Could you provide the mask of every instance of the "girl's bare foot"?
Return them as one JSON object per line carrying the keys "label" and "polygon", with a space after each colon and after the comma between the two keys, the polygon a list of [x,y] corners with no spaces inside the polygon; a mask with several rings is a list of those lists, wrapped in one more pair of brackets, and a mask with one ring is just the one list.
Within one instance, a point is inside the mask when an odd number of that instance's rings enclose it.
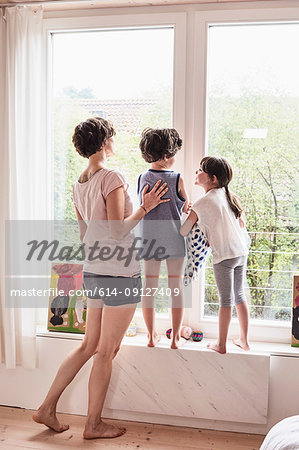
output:
{"label": "girl's bare foot", "polygon": [[217,343],[215,344],[207,344],[207,348],[208,348],[221,354],[225,354],[226,352],[226,346],[222,346]]}
{"label": "girl's bare foot", "polygon": [[177,349],[186,343],[186,339],[182,338],[180,338],[172,340],[172,342],[170,348],[173,349]]}
{"label": "girl's bare foot", "polygon": [[249,351],[250,350],[250,346],[249,346],[248,342],[244,341],[240,339],[233,339],[233,343],[237,346],[241,348],[246,351]]}
{"label": "girl's bare foot", "polygon": [[110,425],[101,421],[96,427],[93,427],[89,425],[86,425],[83,434],[84,439],[89,439],[110,438],[114,438],[118,437],[122,435],[126,432],[126,429],[121,427],[116,427],[112,425]]}
{"label": "girl's bare foot", "polygon": [[147,346],[150,347],[155,347],[161,339],[161,336],[159,334],[155,334],[151,336],[148,333],[148,342]]}
{"label": "girl's bare foot", "polygon": [[69,425],[65,425],[60,423],[57,418],[55,412],[51,412],[44,410],[40,409],[33,414],[32,419],[37,423],[46,425],[49,428],[59,433],[65,431],[69,429]]}

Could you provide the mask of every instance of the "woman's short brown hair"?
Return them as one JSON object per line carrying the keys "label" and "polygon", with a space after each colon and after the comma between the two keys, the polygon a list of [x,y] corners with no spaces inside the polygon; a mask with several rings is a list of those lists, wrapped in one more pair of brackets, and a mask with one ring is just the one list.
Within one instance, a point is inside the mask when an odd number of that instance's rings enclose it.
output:
{"label": "woman's short brown hair", "polygon": [[98,151],[100,151],[102,147],[108,139],[115,135],[115,131],[111,122],[103,118],[99,117],[95,117],[86,120],[77,125],[75,129],[73,134],[72,141],[75,147],[77,152],[83,157],[88,158],[92,155]]}
{"label": "woman's short brown hair", "polygon": [[167,128],[161,129],[147,128],[143,130],[141,140],[139,146],[143,157],[145,161],[149,163],[157,161],[163,159],[165,155],[168,159],[169,158],[173,157],[182,146],[182,140],[176,130]]}

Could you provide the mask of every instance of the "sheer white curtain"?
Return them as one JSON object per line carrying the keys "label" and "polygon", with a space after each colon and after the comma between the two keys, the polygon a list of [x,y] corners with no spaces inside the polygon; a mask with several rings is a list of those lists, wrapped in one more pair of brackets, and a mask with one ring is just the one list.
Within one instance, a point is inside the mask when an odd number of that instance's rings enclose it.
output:
{"label": "sheer white curtain", "polygon": [[0,10],[0,95],[1,99],[0,112],[0,189],[0,301],[1,305],[0,314],[1,361],[9,368],[14,368],[18,363],[27,368],[34,368],[36,364],[35,336],[36,328],[36,310],[32,308],[15,308],[7,307],[5,288],[5,220],[26,220],[49,219],[51,212],[51,161],[46,143],[46,94],[45,71],[46,66],[45,41],[43,33],[42,8],[34,12],[31,7],[13,7]]}

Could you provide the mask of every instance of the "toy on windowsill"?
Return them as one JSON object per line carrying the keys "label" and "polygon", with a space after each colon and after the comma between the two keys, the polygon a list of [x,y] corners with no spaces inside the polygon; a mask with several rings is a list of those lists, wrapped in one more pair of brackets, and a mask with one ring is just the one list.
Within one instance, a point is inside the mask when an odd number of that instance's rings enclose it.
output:
{"label": "toy on windowsill", "polygon": [[[185,338],[186,340],[190,339],[190,338],[192,334],[192,329],[188,326],[183,326],[181,329],[181,337]],[[166,331],[166,337],[169,339],[171,339],[172,335],[172,330],[171,328]]]}
{"label": "toy on windowsill", "polygon": [[166,337],[169,339],[171,339],[172,331],[171,327],[170,330],[169,328],[166,332]]}
{"label": "toy on windowsill", "polygon": [[127,330],[126,335],[127,337],[131,337],[136,336],[137,332],[136,324],[133,322],[131,322],[129,328]]}
{"label": "toy on windowsill", "polygon": [[188,326],[183,326],[181,329],[181,337],[185,338],[186,340],[190,339],[190,338],[192,334],[192,329]]}
{"label": "toy on windowsill", "polygon": [[203,332],[199,331],[193,331],[191,335],[192,340],[198,342],[200,342],[203,338]]}

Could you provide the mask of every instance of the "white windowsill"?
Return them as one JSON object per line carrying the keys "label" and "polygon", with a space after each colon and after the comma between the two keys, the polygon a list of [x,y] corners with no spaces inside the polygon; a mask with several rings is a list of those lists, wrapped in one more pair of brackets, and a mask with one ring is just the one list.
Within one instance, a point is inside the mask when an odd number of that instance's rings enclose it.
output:
{"label": "white windowsill", "polygon": [[[273,356],[286,356],[299,357],[299,347],[293,347],[289,344],[277,343],[255,342],[250,342],[251,348],[250,352],[245,352],[237,347],[230,341],[228,341],[228,348],[227,346],[228,353],[241,354],[250,356],[259,354]],[[37,337],[55,338],[73,340],[82,340],[84,336],[83,334],[69,333],[50,331],[43,329],[39,329],[36,334]],[[187,341],[180,349],[185,351],[212,351],[207,349],[207,344],[216,340],[210,339],[204,339],[200,342],[194,342],[191,340]],[[129,346],[146,347],[147,339],[146,334],[142,333],[138,333],[136,336],[130,337],[125,336],[122,342],[122,345]],[[165,337],[167,336],[162,336],[161,341],[158,343],[157,348],[170,348],[170,340]]]}

